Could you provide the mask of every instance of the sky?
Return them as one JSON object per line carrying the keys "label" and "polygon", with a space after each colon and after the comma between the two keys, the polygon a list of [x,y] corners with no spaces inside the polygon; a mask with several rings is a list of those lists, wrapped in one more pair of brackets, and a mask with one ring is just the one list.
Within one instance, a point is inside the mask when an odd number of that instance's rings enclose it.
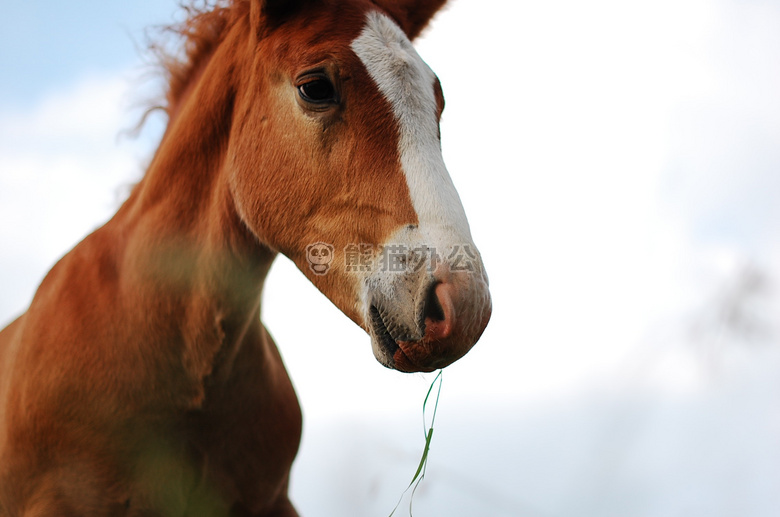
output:
{"label": "sky", "polygon": [[[752,0],[683,0],[640,3],[602,0],[533,2],[453,0],[415,46],[441,79],[447,105],[442,121],[443,152],[490,277],[494,313],[484,337],[467,356],[446,369],[428,474],[415,498],[415,515],[569,516],[778,515],[780,511],[780,342],[780,203],[780,2]],[[137,139],[128,136],[153,89],[142,54],[145,27],[169,22],[177,16],[176,2],[100,3],[39,1],[6,5],[0,33],[0,325],[24,311],[42,277],[63,253],[110,217],[142,174],[163,122],[154,118]],[[414,472],[423,447],[421,406],[432,377],[389,372],[374,360],[367,336],[316,290],[283,256],[271,270],[264,294],[263,320],[279,345],[300,398],[305,417],[305,431],[290,493],[302,515],[388,515]],[[325,341],[344,349],[338,365]]]}

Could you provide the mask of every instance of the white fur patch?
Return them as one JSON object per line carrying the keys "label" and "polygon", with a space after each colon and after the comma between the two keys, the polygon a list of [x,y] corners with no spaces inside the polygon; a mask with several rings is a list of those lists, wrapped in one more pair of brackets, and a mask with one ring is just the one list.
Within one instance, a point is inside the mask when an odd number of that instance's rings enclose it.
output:
{"label": "white fur patch", "polygon": [[443,161],[438,134],[437,105],[434,89],[435,75],[419,56],[401,28],[386,15],[373,11],[368,14],[364,29],[351,46],[382,93],[390,103],[400,127],[399,153],[413,205],[419,220],[418,235],[406,237],[443,250],[448,246],[470,244],[472,241],[468,224],[462,204]]}

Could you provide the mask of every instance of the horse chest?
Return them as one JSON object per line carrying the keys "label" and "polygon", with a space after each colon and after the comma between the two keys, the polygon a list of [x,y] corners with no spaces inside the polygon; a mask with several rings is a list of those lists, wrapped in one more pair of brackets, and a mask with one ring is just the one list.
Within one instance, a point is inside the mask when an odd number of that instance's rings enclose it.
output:
{"label": "horse chest", "polygon": [[284,494],[291,465],[299,447],[302,423],[301,411],[296,395],[273,342],[263,332],[262,348],[252,346],[237,356],[230,379],[223,384],[212,388],[202,410],[192,412],[187,416],[186,431],[198,464],[202,465],[204,491],[210,486],[219,486],[224,495],[250,508],[260,509],[274,502],[275,497]]}

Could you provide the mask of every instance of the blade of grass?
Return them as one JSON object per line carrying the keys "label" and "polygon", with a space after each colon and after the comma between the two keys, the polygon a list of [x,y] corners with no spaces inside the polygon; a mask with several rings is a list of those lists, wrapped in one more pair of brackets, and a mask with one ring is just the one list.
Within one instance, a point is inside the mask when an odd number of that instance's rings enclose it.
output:
{"label": "blade of grass", "polygon": [[[430,387],[424,400],[423,407],[423,426],[425,437],[425,444],[423,454],[417,469],[410,483],[401,495],[398,502],[388,517],[392,517],[398,508],[404,496],[414,484],[409,505],[409,509],[410,517],[412,514],[412,506],[415,492],[424,478],[433,433],[433,429],[440,396],[443,376],[442,375],[443,371],[439,370]],[[426,421],[426,410],[429,398],[438,380],[438,388],[430,426],[429,428]]]}

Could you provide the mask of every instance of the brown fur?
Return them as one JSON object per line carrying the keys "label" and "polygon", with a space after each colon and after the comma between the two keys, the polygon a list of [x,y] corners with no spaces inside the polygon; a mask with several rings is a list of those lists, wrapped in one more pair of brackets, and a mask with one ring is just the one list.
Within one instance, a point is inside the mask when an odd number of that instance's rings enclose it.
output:
{"label": "brown fur", "polygon": [[[365,325],[356,309],[355,279],[339,271],[320,277],[309,272],[305,258],[306,244],[324,239],[341,249],[350,242],[381,243],[394,228],[417,222],[397,156],[397,129],[391,110],[348,45],[361,29],[366,11],[378,7],[367,0],[294,1],[233,1],[217,8],[194,13],[183,27],[187,56],[183,62],[169,61],[168,128],[145,176],[115,216],[59,261],[42,282],[28,311],[0,333],[0,517],[110,515],[297,516],[287,497],[287,480],[300,438],[301,416],[296,397],[273,340],[257,318],[265,274],[278,251],[290,257],[332,301],[357,323]],[[337,78],[343,98],[342,106],[316,115],[290,103],[291,83],[305,70],[318,67]],[[385,7],[414,37],[443,2],[422,1]]]}

